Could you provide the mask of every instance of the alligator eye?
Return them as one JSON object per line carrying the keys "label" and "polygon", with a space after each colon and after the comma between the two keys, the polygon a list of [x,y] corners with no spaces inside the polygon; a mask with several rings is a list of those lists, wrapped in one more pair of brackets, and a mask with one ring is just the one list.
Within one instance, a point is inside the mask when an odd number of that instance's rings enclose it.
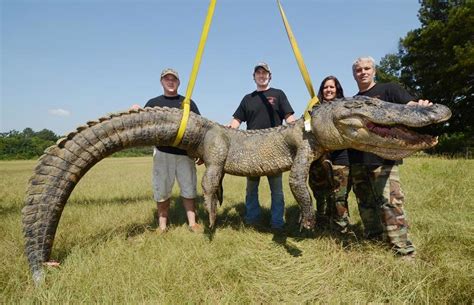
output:
{"label": "alligator eye", "polygon": [[344,103],[344,107],[350,109],[354,109],[363,107],[363,104],[365,103],[358,101],[349,101]]}
{"label": "alligator eye", "polygon": [[368,99],[365,103],[367,104],[365,105],[372,106],[378,106],[379,103],[375,102],[377,101],[373,99],[369,100]]}

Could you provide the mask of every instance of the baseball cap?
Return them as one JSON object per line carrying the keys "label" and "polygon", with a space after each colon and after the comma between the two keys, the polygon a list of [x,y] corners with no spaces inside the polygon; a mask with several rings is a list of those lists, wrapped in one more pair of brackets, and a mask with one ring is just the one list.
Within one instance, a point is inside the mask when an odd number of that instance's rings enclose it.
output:
{"label": "baseball cap", "polygon": [[254,68],[254,73],[255,73],[257,69],[261,67],[262,68],[268,72],[271,73],[270,67],[269,67],[267,63],[263,62],[259,62]]}
{"label": "baseball cap", "polygon": [[169,68],[164,69],[161,73],[161,74],[160,78],[162,78],[167,75],[171,75],[175,76],[179,81],[179,76],[177,72],[178,71],[174,71],[176,70]]}

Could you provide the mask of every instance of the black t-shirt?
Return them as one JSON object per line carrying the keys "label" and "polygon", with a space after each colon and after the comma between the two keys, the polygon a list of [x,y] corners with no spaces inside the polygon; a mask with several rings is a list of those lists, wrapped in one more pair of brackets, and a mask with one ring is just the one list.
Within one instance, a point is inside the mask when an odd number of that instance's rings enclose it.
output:
{"label": "black t-shirt", "polygon": [[341,150],[331,151],[330,154],[330,159],[334,165],[340,165],[349,166],[349,163],[348,150],[344,149],[345,150]]}
{"label": "black t-shirt", "polygon": [[245,96],[242,100],[239,106],[233,115],[234,118],[247,123],[247,130],[270,128],[281,125],[286,116],[294,113],[294,112],[285,94],[281,89],[269,88],[268,90],[262,91],[255,91]]}
{"label": "black t-shirt", "polygon": [[[145,107],[162,107],[177,108],[181,108],[181,105],[185,98],[184,96],[179,95],[171,97],[161,95],[152,99],[151,99],[146,103]],[[157,146],[157,149],[163,152],[179,155],[187,155],[187,151],[170,146]],[[200,113],[197,106],[191,99],[190,104],[190,111],[191,111],[197,114],[201,114]]]}
{"label": "black t-shirt", "polygon": [[[399,85],[395,83],[383,83],[381,84],[377,84],[369,90],[362,92],[358,92],[355,96],[364,96],[376,98],[388,102],[401,104],[405,104],[410,101],[414,100],[414,97],[409,94],[406,90]],[[400,160],[396,161],[384,159],[374,154],[351,149],[348,150],[349,154],[349,159],[351,164],[379,165],[389,165],[400,164],[403,162]]]}

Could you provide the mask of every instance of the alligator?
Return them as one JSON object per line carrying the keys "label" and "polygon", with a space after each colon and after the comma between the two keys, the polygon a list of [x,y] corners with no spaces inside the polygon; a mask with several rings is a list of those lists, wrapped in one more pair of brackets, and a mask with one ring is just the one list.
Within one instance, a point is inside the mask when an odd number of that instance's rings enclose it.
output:
{"label": "alligator", "polygon": [[[350,148],[371,152],[388,159],[401,159],[421,150],[434,146],[437,142],[436,137],[417,133],[411,129],[445,121],[452,115],[448,108],[438,104],[428,107],[409,106],[389,103],[366,97],[339,100],[314,107],[311,113],[312,132],[305,132],[303,118],[290,125],[260,130],[243,131],[226,127],[192,112],[179,148],[187,150],[190,157],[202,158],[206,167],[202,180],[202,184],[205,206],[209,214],[209,227],[215,225],[217,203],[222,201],[222,180],[225,174],[241,176],[260,176],[273,175],[290,170],[289,179],[290,188],[300,207],[300,223],[302,228],[311,229],[314,225],[314,212],[310,194],[306,183],[310,164],[327,151]],[[176,136],[182,115],[182,109],[156,108],[133,109],[105,116],[79,127],[47,149],[39,159],[28,186],[22,217],[26,253],[35,283],[40,283],[43,277],[43,264],[49,260],[56,231],[64,207],[75,186],[91,167],[109,155],[126,148],[149,145],[171,145]]]}

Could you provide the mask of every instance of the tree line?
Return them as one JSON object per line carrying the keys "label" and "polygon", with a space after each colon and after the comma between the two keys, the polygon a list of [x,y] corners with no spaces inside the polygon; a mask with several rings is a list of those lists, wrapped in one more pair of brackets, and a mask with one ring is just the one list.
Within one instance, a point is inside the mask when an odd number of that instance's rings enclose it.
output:
{"label": "tree line", "polygon": [[[30,128],[25,128],[22,132],[14,130],[8,132],[0,133],[0,160],[36,159],[41,156],[46,148],[55,144],[60,137],[50,130],[46,129],[36,132]],[[136,148],[131,148],[115,153],[113,156],[119,157],[124,156],[152,156],[152,147],[134,147]]]}
{"label": "tree line", "polygon": [[31,128],[26,128],[21,132],[14,130],[0,134],[0,159],[4,160],[7,159],[30,159],[39,157],[46,148],[54,144],[59,137],[53,132],[47,129],[44,129],[38,132],[33,131]]}

